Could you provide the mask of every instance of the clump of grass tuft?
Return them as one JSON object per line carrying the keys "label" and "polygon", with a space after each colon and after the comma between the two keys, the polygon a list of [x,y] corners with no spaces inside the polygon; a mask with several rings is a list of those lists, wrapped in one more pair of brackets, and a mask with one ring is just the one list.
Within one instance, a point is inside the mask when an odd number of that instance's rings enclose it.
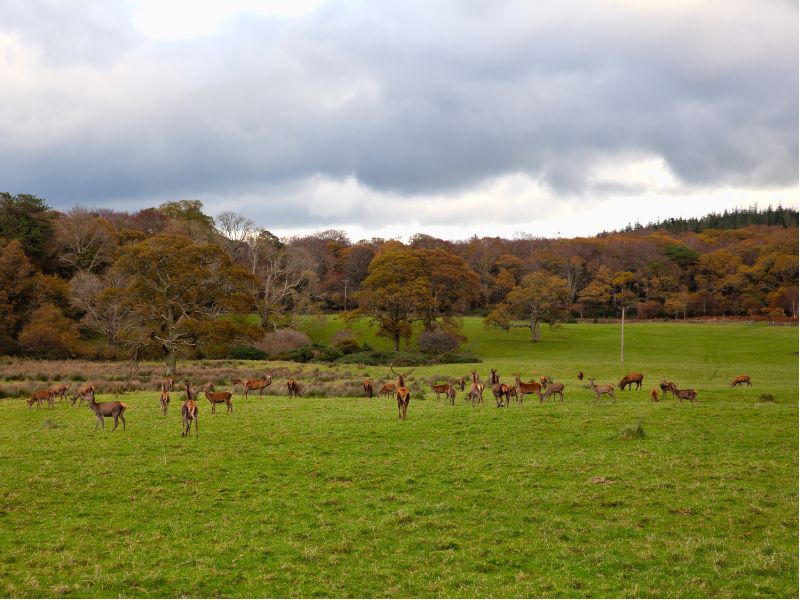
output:
{"label": "clump of grass tuft", "polygon": [[65,425],[60,423],[55,422],[48,418],[43,422],[42,427],[44,429],[60,429],[65,427]]}
{"label": "clump of grass tuft", "polygon": [[773,403],[775,402],[775,398],[773,394],[769,393],[762,393],[759,397],[759,402]]}
{"label": "clump of grass tuft", "polygon": [[620,430],[619,435],[620,439],[627,441],[628,440],[641,439],[645,437],[645,433],[641,422],[639,422],[635,425],[631,425],[627,426]]}

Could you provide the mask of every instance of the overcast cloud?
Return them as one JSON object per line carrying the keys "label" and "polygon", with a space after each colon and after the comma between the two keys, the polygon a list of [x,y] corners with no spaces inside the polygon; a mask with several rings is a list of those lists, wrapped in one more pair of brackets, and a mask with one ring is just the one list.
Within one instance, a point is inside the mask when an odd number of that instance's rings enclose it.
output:
{"label": "overcast cloud", "polygon": [[[137,2],[9,0],[0,4],[0,191],[37,193],[58,209],[81,205],[133,209],[182,198],[202,199],[210,213],[236,209],[278,233],[333,227],[360,232],[507,235],[509,231],[590,233],[628,223],[570,225],[593,213],[618,221],[627,213],[631,220],[675,216],[675,209],[698,214],[751,201],[798,206],[798,16],[795,2],[600,2],[307,2],[293,12],[279,2],[242,4],[241,11],[224,13],[200,1],[158,9]],[[160,33],[142,25],[143,8]]]}

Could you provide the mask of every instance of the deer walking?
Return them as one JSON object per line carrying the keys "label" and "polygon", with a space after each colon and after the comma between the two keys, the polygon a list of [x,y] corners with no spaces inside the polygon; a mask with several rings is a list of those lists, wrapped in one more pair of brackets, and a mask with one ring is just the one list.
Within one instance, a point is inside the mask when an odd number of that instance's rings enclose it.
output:
{"label": "deer walking", "polygon": [[125,430],[126,426],[126,422],[124,417],[124,413],[127,407],[126,403],[119,401],[115,401],[96,403],[94,394],[92,391],[88,396],[87,400],[89,409],[93,411],[97,418],[98,422],[95,429],[102,425],[103,431],[105,427],[104,422],[105,417],[113,417],[114,421],[114,427],[112,431],[116,429],[118,425],[118,421],[121,420]]}
{"label": "deer walking", "polygon": [[71,399],[72,406],[74,406],[77,400],[79,407],[86,400],[89,394],[93,394],[96,388],[91,384],[85,384],[77,389],[75,393]]}
{"label": "deer walking", "polygon": [[[181,404],[182,428],[182,436],[188,435],[191,429],[192,420],[194,422],[196,436],[198,432],[199,413],[197,404],[193,396],[192,390],[188,382],[185,384],[187,399]],[[196,391],[194,394],[196,398]]]}
{"label": "deer walking", "polygon": [[208,382],[203,389],[206,398],[211,404],[212,408],[211,413],[215,414],[217,404],[225,403],[227,405],[227,409],[226,413],[230,413],[233,412],[233,408],[231,400],[232,394],[226,391],[220,392],[215,392],[213,386],[212,382]]}
{"label": "deer walking", "polygon": [[730,384],[731,388],[738,386],[742,384],[746,384],[750,388],[752,385],[750,376],[746,374],[736,376]]}
{"label": "deer walking", "polygon": [[38,408],[40,408],[42,402],[47,401],[49,409],[54,407],[54,400],[53,395],[49,388],[45,390],[36,391],[32,394],[31,398],[26,401],[30,409],[35,402]]}
{"label": "deer walking", "polygon": [[408,373],[398,373],[390,366],[391,370],[398,378],[396,386],[396,396],[398,408],[398,418],[405,420],[407,417],[407,412],[410,401],[410,390],[405,385],[405,378],[409,376],[414,370],[413,368]]}
{"label": "deer walking", "polygon": [[616,402],[616,398],[614,392],[615,384],[605,384],[595,385],[595,379],[589,378],[591,388],[592,388],[596,395],[595,401],[599,400],[601,395],[610,395]]}
{"label": "deer walking", "polygon": [[161,411],[163,416],[166,417],[167,415],[167,411],[170,400],[169,392],[166,385],[162,385],[161,392],[160,401]]}
{"label": "deer walking", "polygon": [[263,378],[248,380],[235,379],[231,380],[231,384],[234,385],[240,383],[244,384],[242,399],[246,399],[250,391],[259,390],[259,397],[261,397],[265,388],[272,384],[272,377],[270,374],[266,374]]}
{"label": "deer walking", "polygon": [[68,389],[68,386],[63,384],[55,384],[50,386],[49,390],[53,396],[53,400],[57,395],[63,402],[66,398],[67,393]]}

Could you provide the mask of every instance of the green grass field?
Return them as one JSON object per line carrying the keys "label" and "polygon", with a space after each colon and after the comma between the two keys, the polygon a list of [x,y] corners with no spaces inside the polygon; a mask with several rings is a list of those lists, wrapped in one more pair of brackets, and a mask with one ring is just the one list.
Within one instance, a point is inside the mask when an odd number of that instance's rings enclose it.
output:
{"label": "green grass field", "polygon": [[[200,435],[182,439],[176,392],[167,418],[160,417],[157,392],[128,394],[127,431],[94,431],[95,418],[87,409],[58,404],[53,411],[28,409],[22,399],[0,400],[0,594],[7,596],[258,596],[529,597],[533,596],[798,597],[798,333],[796,328],[635,323],[626,327],[626,370],[643,371],[645,390],[619,393],[619,402],[593,402],[594,394],[575,378],[579,369],[603,382],[620,379],[618,325],[570,325],[544,330],[541,344],[526,342],[527,330],[484,331],[476,318],[464,320],[470,347],[484,358],[478,369],[485,379],[491,366],[508,382],[514,369],[526,378],[545,373],[566,384],[564,403],[532,401],[498,410],[488,391],[485,406],[449,405],[428,395],[412,398],[407,422],[398,421],[395,400],[273,397],[234,401],[235,413],[211,415],[208,402],[200,400]],[[649,402],[648,392],[662,377],[699,390],[699,402]],[[470,365],[419,367],[412,376],[417,382],[434,374],[463,375]],[[314,340],[327,340],[339,324],[316,321],[305,327]],[[740,372],[752,375],[754,388],[730,389],[727,382]],[[621,429],[641,423],[645,437],[622,440]],[[349,369],[382,380],[388,368]],[[763,393],[773,394],[774,403],[759,400]]]}

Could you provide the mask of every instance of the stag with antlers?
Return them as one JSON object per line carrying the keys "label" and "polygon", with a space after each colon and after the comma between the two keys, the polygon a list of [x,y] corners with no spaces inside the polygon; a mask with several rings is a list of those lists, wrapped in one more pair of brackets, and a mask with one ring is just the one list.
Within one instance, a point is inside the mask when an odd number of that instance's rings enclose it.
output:
{"label": "stag with antlers", "polygon": [[405,420],[407,417],[407,412],[410,399],[410,390],[405,385],[405,378],[409,376],[414,370],[413,368],[406,373],[399,373],[394,370],[393,365],[389,365],[391,370],[398,378],[396,386],[396,394],[398,409],[398,418]]}

